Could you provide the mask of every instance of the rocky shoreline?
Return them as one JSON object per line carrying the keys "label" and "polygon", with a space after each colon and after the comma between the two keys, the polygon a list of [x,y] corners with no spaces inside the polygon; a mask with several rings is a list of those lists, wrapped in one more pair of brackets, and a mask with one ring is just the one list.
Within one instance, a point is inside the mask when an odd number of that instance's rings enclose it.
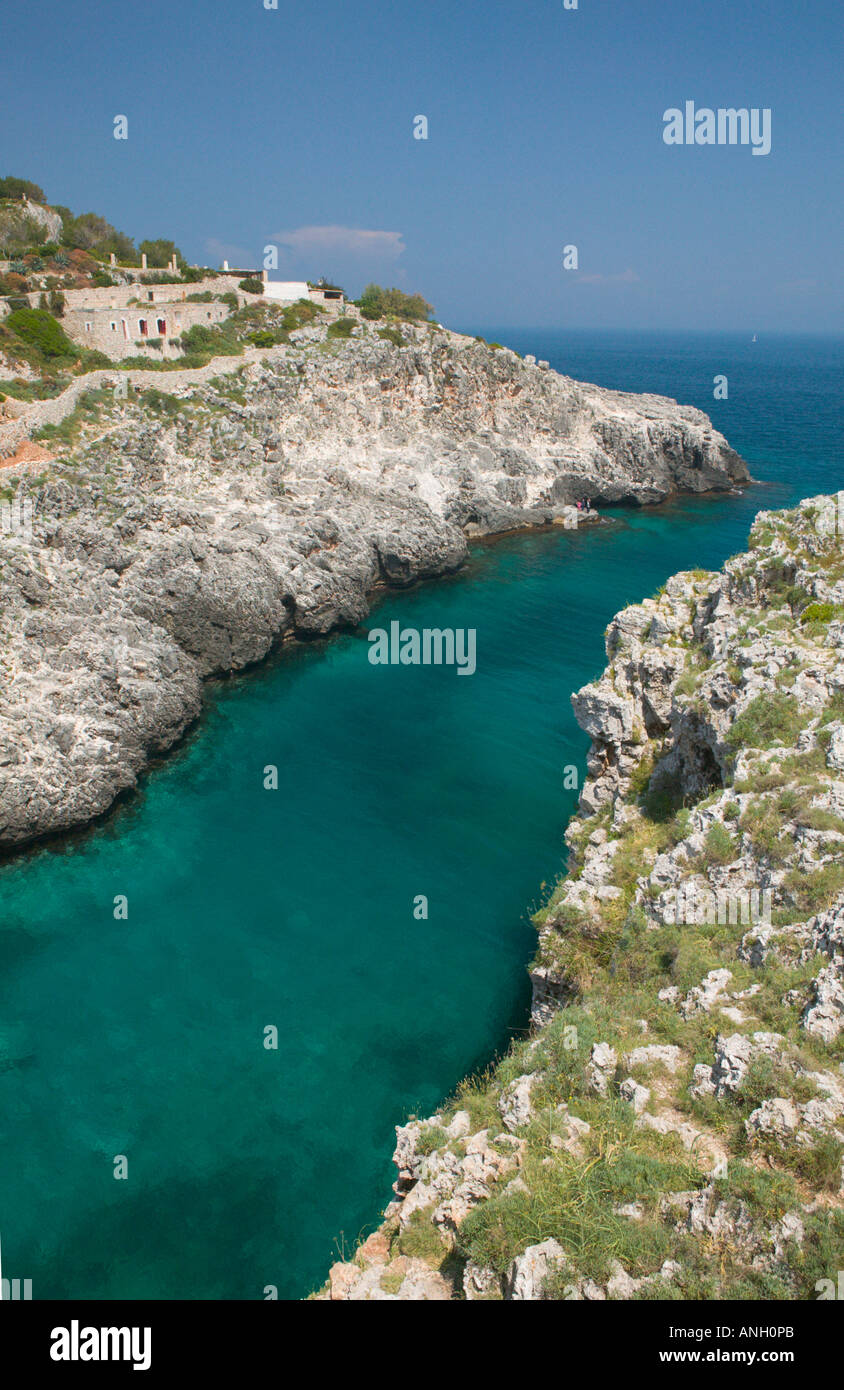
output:
{"label": "rocky shoreline", "polygon": [[401,347],[361,324],[347,343],[331,342],[323,325],[295,332],[291,344],[215,376],[160,373],[153,387],[144,376],[127,400],[99,381],[67,415],[39,431],[51,459],[5,469],[0,479],[20,518],[31,503],[31,525],[0,531],[0,848],[6,852],[93,821],[133,785],[150,760],[171,748],[201,711],[203,679],[245,669],[291,637],[306,639],[363,622],[377,586],[400,587],[454,571],[465,562],[469,539],[537,525],[578,523],[575,502],[653,504],[677,492],[723,491],[748,480],[747,468],[702,412],[653,395],[633,396],[571,381],[516,355],[431,326],[404,327]]}
{"label": "rocky shoreline", "polygon": [[576,717],[592,739],[580,808],[567,829],[568,866],[536,921],[540,944],[533,967],[532,1032],[485,1075],[467,1081],[438,1113],[397,1127],[395,1200],[352,1259],[335,1264],[318,1298],[333,1300],[446,1300],[811,1299],[832,1297],[844,1255],[844,558],[836,498],[815,498],[791,512],[758,514],[747,550],[715,573],[696,571],[673,576],[656,597],[619,612],[606,632],[607,671],[572,697]]}

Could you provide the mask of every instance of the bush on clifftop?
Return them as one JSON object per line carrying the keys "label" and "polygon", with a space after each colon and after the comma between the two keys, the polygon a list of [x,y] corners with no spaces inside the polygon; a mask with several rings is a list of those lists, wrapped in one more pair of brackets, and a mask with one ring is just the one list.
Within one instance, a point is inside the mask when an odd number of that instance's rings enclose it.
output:
{"label": "bush on clifftop", "polygon": [[45,195],[40,186],[31,181],[11,176],[0,179],[0,198],[19,200],[26,198],[34,203],[45,204]]}
{"label": "bush on clifftop", "polygon": [[48,358],[71,357],[78,354],[78,350],[65,333],[53,315],[45,310],[19,309],[12,312],[5,321],[5,326],[18,338]]}
{"label": "bush on clifftop", "polygon": [[397,288],[386,289],[372,282],[365,289],[361,297],[356,303],[364,318],[371,320],[390,317],[412,321],[427,321],[434,315],[433,307],[418,294],[408,295]]}

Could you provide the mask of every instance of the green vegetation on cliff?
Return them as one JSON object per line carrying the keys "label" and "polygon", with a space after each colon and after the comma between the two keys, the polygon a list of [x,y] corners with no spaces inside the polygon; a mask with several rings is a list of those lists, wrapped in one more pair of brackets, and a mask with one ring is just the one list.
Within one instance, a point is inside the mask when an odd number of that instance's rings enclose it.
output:
{"label": "green vegetation on cliff", "polygon": [[356,303],[365,319],[375,320],[383,318],[392,318],[413,321],[427,321],[434,315],[433,307],[418,294],[408,295],[395,287],[387,289],[371,282]]}

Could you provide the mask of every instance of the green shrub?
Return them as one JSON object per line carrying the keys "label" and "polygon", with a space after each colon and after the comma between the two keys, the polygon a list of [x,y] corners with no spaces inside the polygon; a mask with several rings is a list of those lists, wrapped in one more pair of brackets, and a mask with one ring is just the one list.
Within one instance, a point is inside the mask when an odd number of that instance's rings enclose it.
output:
{"label": "green shrub", "polygon": [[284,313],[284,320],[285,326],[295,327],[314,322],[324,310],[308,299],[299,299],[290,306],[286,306]]}
{"label": "green shrub", "polygon": [[43,205],[46,201],[45,194],[42,188],[32,181],[11,176],[0,179],[0,198],[15,200],[21,200],[25,198],[32,202]]}
{"label": "green shrub", "polygon": [[139,277],[141,284],[150,286],[152,285],[157,286],[180,285],[184,283],[183,276],[179,273],[175,273],[165,270],[156,270],[149,274],[145,273]]}
{"label": "green shrub", "polygon": [[830,1280],[835,1285],[838,1270],[844,1269],[844,1211],[825,1205],[818,1210],[804,1215],[805,1240],[799,1245],[789,1241],[787,1259],[797,1286],[791,1297],[808,1301],[818,1300],[818,1285],[821,1280]]}
{"label": "green shrub", "polygon": [[252,277],[247,277],[239,282],[239,287],[244,293],[257,294],[263,294],[264,290],[264,286],[262,280]]}
{"label": "green shrub", "polygon": [[354,325],[354,320],[350,318],[339,318],[330,324],[328,328],[327,337],[334,339],[348,339],[351,335]]}
{"label": "green shrub", "polygon": [[63,219],[63,227],[62,240],[63,244],[77,250],[93,251],[95,247],[105,242],[108,238],[117,234],[115,228],[102,217],[90,211],[75,217],[70,213],[67,220]]}
{"label": "green shrub", "polygon": [[710,828],[705,839],[704,859],[707,864],[725,864],[730,862],[735,856],[736,851],[732,837],[724,825],[716,821]]}
{"label": "green shrub", "polygon": [[766,749],[778,742],[792,745],[803,726],[804,721],[795,696],[778,691],[758,695],[734,722],[727,736],[727,744],[735,752],[744,747]]}
{"label": "green shrub", "polygon": [[399,1253],[408,1257],[422,1259],[434,1267],[441,1265],[449,1252],[440,1236],[437,1228],[430,1218],[432,1208],[414,1210],[411,1218],[400,1233],[398,1239]]}
{"label": "green shrub", "polygon": [[[639,1223],[618,1214],[617,1205],[639,1199],[649,1205],[665,1193],[698,1184],[700,1178],[687,1162],[673,1162],[631,1150],[628,1125],[610,1121],[606,1135],[606,1153],[587,1163],[556,1154],[546,1165],[541,1154],[527,1155],[523,1171],[528,1192],[511,1187],[474,1207],[461,1225],[458,1238],[461,1254],[503,1273],[513,1258],[531,1245],[551,1237],[558,1240],[579,1271],[593,1278],[604,1278],[616,1258],[635,1276],[655,1272],[670,1252],[672,1237],[667,1225],[647,1216]],[[565,1297],[565,1286],[571,1281],[571,1269],[562,1268],[546,1291],[547,1296]]]}
{"label": "green shrub", "polygon": [[176,396],[160,391],[156,388],[149,388],[142,393],[141,399],[147,408],[155,414],[166,415],[172,417],[178,415],[183,408],[183,404]]}
{"label": "green shrub", "polygon": [[783,1151],[775,1142],[762,1145],[763,1150],[767,1151],[814,1188],[837,1193],[840,1187],[842,1158],[844,1147],[832,1134],[818,1134],[814,1143],[805,1147],[791,1147]]}
{"label": "green shrub", "polygon": [[221,327],[214,328],[203,325],[196,325],[181,333],[181,346],[188,353],[215,355],[238,355],[241,351],[241,347],[230,334]]}
{"label": "green shrub", "polygon": [[785,885],[796,908],[807,916],[813,915],[827,906],[844,886],[844,863],[839,861],[830,863],[808,873],[799,868],[791,870],[786,876]]}
{"label": "green shrub", "polygon": [[391,317],[413,321],[427,321],[433,316],[433,307],[418,294],[408,295],[395,287],[387,289],[371,282],[365,289],[360,299],[356,302],[365,318],[372,319]]}
{"label": "green shrub", "polygon": [[5,326],[25,343],[34,348],[46,358],[54,358],[71,356],[78,351],[49,311],[24,308],[13,311],[5,321]]}
{"label": "green shrub", "polygon": [[448,1144],[449,1137],[442,1127],[434,1125],[422,1127],[416,1146],[418,1152],[424,1155],[428,1155]]}
{"label": "green shrub", "polygon": [[782,839],[783,821],[783,814],[779,805],[768,799],[759,799],[748,806],[739,823],[739,828],[748,835],[757,854],[763,855],[775,864],[784,863],[789,856],[792,842]]}
{"label": "green shrub", "polygon": [[745,1076],[737,1090],[731,1093],[729,1103],[744,1114],[749,1114],[763,1104],[766,1100],[776,1096],[788,1096],[799,1103],[806,1103],[815,1097],[816,1093],[814,1086],[803,1078],[797,1076],[777,1058],[766,1055],[756,1056],[749,1064]]}
{"label": "green shrub", "polygon": [[378,330],[378,336],[383,339],[390,342],[397,347],[401,347],[405,345],[405,340],[398,329],[388,327],[383,329]]}
{"label": "green shrub", "polygon": [[142,241],[138,248],[139,252],[147,255],[147,263],[150,268],[164,268],[168,266],[175,254],[178,263],[183,261],[184,257],[172,240],[160,239]]}
{"label": "green shrub", "polygon": [[835,614],[835,606],[830,603],[812,602],[801,612],[800,619],[801,625],[809,623],[815,623],[828,624]]}

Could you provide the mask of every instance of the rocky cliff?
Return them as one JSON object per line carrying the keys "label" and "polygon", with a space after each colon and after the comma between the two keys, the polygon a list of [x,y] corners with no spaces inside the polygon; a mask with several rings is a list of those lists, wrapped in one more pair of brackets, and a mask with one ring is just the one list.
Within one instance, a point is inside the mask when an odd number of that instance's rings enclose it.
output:
{"label": "rocky cliff", "polygon": [[818,1299],[832,1297],[844,1252],[844,546],[835,499],[817,498],[788,513],[760,513],[747,550],[715,573],[679,573],[654,598],[620,612],[607,630],[607,671],[573,697],[575,715],[592,740],[579,814],[569,823],[567,869],[539,915],[532,1032],[485,1075],[466,1082],[439,1113],[397,1128],[395,1201],[352,1260],[334,1265],[321,1298],[360,1300]]}
{"label": "rocky cliff", "polygon": [[555,521],[574,524],[573,501],[653,503],[678,490],[723,490],[747,479],[747,468],[701,412],[658,397],[626,395],[571,381],[517,356],[429,326],[404,329],[400,345],[361,324],[348,344],[330,340],[325,326],[302,330],[291,343],[211,381],[191,372],[160,373],[161,387],[124,398],[102,387],[84,396],[66,419],[47,401],[55,423],[40,431],[53,459],[3,468],[0,486],[17,509],[0,533],[0,844],[10,847],[87,822],[133,784],[151,756],[173,744],[200,709],[202,679],[255,663],[288,636],[307,638],[362,621],[377,585],[405,585],[461,566],[470,536]]}
{"label": "rocky cliff", "polygon": [[36,245],[61,238],[63,227],[61,216],[50,208],[25,198],[19,201],[9,201],[0,206],[0,247],[7,249],[17,246],[28,247],[33,241]]}

